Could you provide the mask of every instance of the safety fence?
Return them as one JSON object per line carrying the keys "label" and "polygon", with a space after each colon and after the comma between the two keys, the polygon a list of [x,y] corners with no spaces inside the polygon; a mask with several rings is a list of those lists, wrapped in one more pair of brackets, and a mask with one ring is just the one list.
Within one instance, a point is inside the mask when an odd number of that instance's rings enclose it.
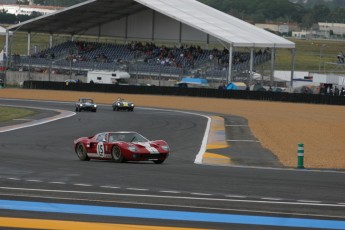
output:
{"label": "safety fence", "polygon": [[297,103],[323,104],[334,105],[345,105],[345,96],[336,96],[316,94],[291,93],[283,92],[257,91],[231,90],[226,90],[203,88],[185,88],[173,87],[151,86],[124,85],[104,84],[76,83],[55,82],[42,81],[25,81],[22,88],[29,89],[63,90],[70,91],[99,92],[110,93],[138,94],[155,95],[189,96],[194,97],[224,98],[233,99],[255,100],[264,101],[290,102]]}

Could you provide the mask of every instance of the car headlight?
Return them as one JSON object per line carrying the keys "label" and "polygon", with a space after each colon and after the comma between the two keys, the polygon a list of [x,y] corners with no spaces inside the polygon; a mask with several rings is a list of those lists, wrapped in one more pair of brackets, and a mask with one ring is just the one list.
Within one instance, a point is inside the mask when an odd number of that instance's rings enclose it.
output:
{"label": "car headlight", "polygon": [[80,104],[81,108],[83,105],[84,104]]}
{"label": "car headlight", "polygon": [[97,105],[94,105],[94,107],[97,107]]}
{"label": "car headlight", "polygon": [[166,151],[169,151],[169,146],[164,145],[160,147],[162,148],[162,149]]}
{"label": "car headlight", "polygon": [[117,106],[120,106],[120,103],[117,103]]}
{"label": "car headlight", "polygon": [[129,146],[128,149],[129,150],[133,152],[137,152],[139,150],[134,146]]}
{"label": "car headlight", "polygon": [[130,104],[131,107],[134,107],[134,104]]}

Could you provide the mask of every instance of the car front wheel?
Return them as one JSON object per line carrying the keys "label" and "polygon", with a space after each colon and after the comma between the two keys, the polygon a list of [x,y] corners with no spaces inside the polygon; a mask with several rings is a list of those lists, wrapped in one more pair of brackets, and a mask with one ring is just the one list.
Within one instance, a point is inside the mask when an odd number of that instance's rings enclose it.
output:
{"label": "car front wheel", "polygon": [[113,146],[112,151],[112,156],[114,161],[118,163],[120,163],[124,162],[124,157],[122,152],[120,148],[121,147],[115,146]]}
{"label": "car front wheel", "polygon": [[86,161],[90,160],[88,156],[87,155],[86,149],[85,148],[83,144],[79,143],[76,148],[76,153],[78,157],[81,161]]}

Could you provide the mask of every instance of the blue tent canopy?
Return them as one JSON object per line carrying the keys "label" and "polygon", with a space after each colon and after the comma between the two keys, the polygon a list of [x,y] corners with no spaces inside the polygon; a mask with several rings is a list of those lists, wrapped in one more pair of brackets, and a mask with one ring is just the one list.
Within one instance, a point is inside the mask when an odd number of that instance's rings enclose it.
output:
{"label": "blue tent canopy", "polygon": [[228,84],[226,88],[228,90],[244,90],[248,87],[247,86],[245,83],[241,82],[232,82]]}
{"label": "blue tent canopy", "polygon": [[200,78],[182,78],[182,81],[179,83],[184,83],[195,84],[204,85],[208,84],[208,81],[206,79]]}

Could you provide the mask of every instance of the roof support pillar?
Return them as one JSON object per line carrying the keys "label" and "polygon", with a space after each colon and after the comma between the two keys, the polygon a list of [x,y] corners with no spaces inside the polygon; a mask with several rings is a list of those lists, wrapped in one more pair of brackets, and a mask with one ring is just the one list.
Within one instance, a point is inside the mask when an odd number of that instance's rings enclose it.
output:
{"label": "roof support pillar", "polygon": [[28,33],[27,46],[27,55],[30,56],[31,52],[31,32]]}
{"label": "roof support pillar", "polygon": [[232,72],[232,61],[233,57],[232,59],[233,55],[232,56],[233,52],[233,47],[234,46],[230,45],[229,52],[229,60],[228,75],[227,84],[233,81]]}
{"label": "roof support pillar", "polygon": [[49,39],[49,48],[52,48],[53,44],[53,34],[50,34]]}
{"label": "roof support pillar", "polygon": [[270,81],[270,85],[273,86],[274,78],[275,61],[275,55],[276,49],[274,48],[276,47],[272,48],[271,55],[271,68]]}
{"label": "roof support pillar", "polygon": [[99,40],[102,34],[102,28],[100,24],[98,26],[98,40]]}
{"label": "roof support pillar", "polygon": [[152,18],[152,31],[151,40],[154,41],[155,41],[155,23],[156,15],[156,11],[153,11]]}
{"label": "roof support pillar", "polygon": [[295,67],[295,63],[296,49],[291,49],[291,76],[290,83],[290,87],[293,88],[293,79]]}
{"label": "roof support pillar", "polygon": [[251,82],[253,78],[253,72],[254,56],[254,48],[251,48],[250,53],[250,69],[249,82]]}
{"label": "roof support pillar", "polygon": [[[5,48],[4,52],[5,52],[4,56],[5,60],[5,70],[6,72],[9,66],[10,62],[9,63],[10,56],[8,52],[9,52],[9,41],[10,31],[6,29]],[[5,72],[4,81],[4,85],[6,88],[7,82],[7,76]],[[13,43],[11,43],[11,46],[13,46]]]}
{"label": "roof support pillar", "polygon": [[181,47],[182,41],[182,24],[180,21],[179,26],[179,43]]}
{"label": "roof support pillar", "polygon": [[8,61],[9,57],[8,58],[9,54],[8,56],[9,46],[9,35],[10,37],[9,32],[10,31],[6,30],[6,35],[5,48],[4,53],[5,51],[6,59],[6,63]]}
{"label": "roof support pillar", "polygon": [[125,40],[127,44],[128,41],[128,16],[126,16],[125,21]]}

